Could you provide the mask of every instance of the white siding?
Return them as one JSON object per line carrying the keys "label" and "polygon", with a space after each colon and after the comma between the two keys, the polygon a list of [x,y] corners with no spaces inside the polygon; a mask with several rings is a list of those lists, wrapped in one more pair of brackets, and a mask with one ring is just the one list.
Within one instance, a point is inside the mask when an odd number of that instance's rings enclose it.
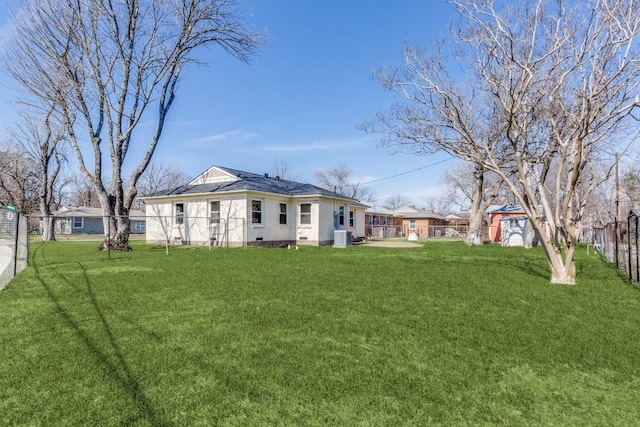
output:
{"label": "white siding", "polygon": [[[291,241],[295,224],[295,220],[293,212],[294,205],[287,196],[278,197],[277,195],[272,196],[258,195],[249,195],[247,198],[247,208],[246,217],[249,218],[248,233],[248,242],[257,242],[259,241],[270,242]],[[252,200],[260,200],[262,203],[262,220],[261,224],[255,224],[251,223],[252,213]],[[280,204],[284,202],[287,206],[287,225],[280,225]]]}
{"label": "white siding", "polygon": [[[298,244],[311,244],[318,245],[318,234],[319,226],[318,228],[319,218],[319,203],[317,199],[306,199],[302,198],[295,201],[295,222],[296,228],[295,239]],[[301,210],[301,204],[311,204],[311,224],[300,224]]]}
{"label": "white siding", "polygon": [[[218,195],[214,194],[179,198],[147,199],[146,204],[147,223],[146,228],[147,242],[164,242],[166,238],[172,244],[235,246],[250,244],[296,242],[300,244],[332,244],[334,237],[334,211],[338,211],[340,204],[331,199],[295,197],[273,194],[243,192],[235,194],[231,193]],[[345,208],[345,225],[340,228],[350,230],[355,238],[364,236],[364,208],[342,203]],[[262,204],[262,223],[252,224],[252,200],[260,200]],[[311,224],[300,224],[300,206],[304,203],[311,203]],[[220,202],[220,223],[210,221],[210,203],[213,199]],[[184,203],[184,224],[177,224],[175,217],[175,203]],[[280,203],[287,204],[287,225],[280,224]],[[354,211],[354,227],[349,226],[349,210]]]}

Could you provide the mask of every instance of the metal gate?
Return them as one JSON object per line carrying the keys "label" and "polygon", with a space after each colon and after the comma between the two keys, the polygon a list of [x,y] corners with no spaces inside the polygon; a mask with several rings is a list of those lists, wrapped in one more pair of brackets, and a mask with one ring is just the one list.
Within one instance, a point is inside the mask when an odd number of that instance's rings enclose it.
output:
{"label": "metal gate", "polygon": [[28,252],[28,217],[21,215],[12,207],[0,207],[0,289],[2,289],[21,271],[27,266]]}

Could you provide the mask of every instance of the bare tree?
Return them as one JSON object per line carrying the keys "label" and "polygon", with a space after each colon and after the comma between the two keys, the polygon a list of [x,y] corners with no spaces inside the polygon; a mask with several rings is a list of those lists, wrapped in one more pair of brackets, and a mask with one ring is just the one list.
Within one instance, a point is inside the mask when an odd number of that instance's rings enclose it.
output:
{"label": "bare tree", "polygon": [[[152,161],[140,178],[138,184],[138,195],[143,196],[149,196],[158,191],[184,184],[191,180],[188,174],[177,166],[169,163]],[[137,207],[142,209],[144,205],[138,198],[136,203],[140,203]]]}
{"label": "bare tree", "polygon": [[51,106],[43,115],[32,109],[28,112],[23,112],[18,123],[10,133],[10,138],[22,152],[26,158],[30,159],[34,163],[39,184],[38,200],[42,229],[42,241],[50,241],[55,240],[54,231],[54,218],[51,212],[57,208],[56,194],[60,194],[58,188],[61,184],[58,179],[62,167],[66,162],[65,153],[62,146],[66,139],[63,129],[52,122],[52,115],[55,109]]}
{"label": "bare tree", "polygon": [[[628,142],[627,126],[640,102],[640,51],[637,40],[640,30],[640,9],[633,0],[568,3],[538,0],[507,5],[499,11],[491,0],[452,0],[460,15],[460,25],[452,34],[454,43],[440,44],[432,55],[415,46],[407,46],[404,53],[406,65],[398,69],[381,70],[378,76],[384,87],[403,95],[409,102],[380,116],[380,131],[385,132],[387,144],[407,144],[417,149],[435,146],[498,175],[510,187],[525,211],[545,250],[553,283],[575,284],[574,256],[580,220],[589,196],[599,183],[582,173],[596,153],[603,156],[612,141]],[[445,53],[445,47],[452,46],[451,54]],[[458,70],[455,75],[448,71],[454,67]]]}
{"label": "bare tree", "polygon": [[[620,209],[623,214],[631,210],[636,212],[640,206],[640,172],[638,169],[638,165],[640,161],[640,154],[638,153],[633,154],[629,155],[626,162],[621,161],[619,169],[619,185],[620,191],[618,203],[622,203],[625,209]],[[611,193],[615,197],[615,187]]]}
{"label": "bare tree", "polygon": [[464,241],[469,245],[481,245],[483,241],[484,213],[489,206],[500,201],[507,201],[501,192],[503,185],[502,179],[495,174],[485,170],[481,165],[468,163],[464,163],[447,171],[444,178],[449,190],[448,200],[462,209],[468,211],[469,219],[469,229]]}
{"label": "bare tree", "polygon": [[332,190],[342,195],[364,202],[373,202],[377,199],[377,195],[373,189],[364,185],[360,182],[355,182],[352,180],[353,174],[353,169],[345,163],[339,163],[325,169],[318,169],[315,174],[317,183],[322,187]]}
{"label": "bare tree", "polygon": [[399,208],[403,206],[411,205],[411,200],[404,196],[398,193],[394,193],[385,200],[383,207],[390,210],[394,210]]}
{"label": "bare tree", "polygon": [[271,171],[272,175],[284,180],[299,181],[301,176],[299,172],[295,170],[294,166],[290,162],[286,160],[279,160],[274,162],[272,166]]}
{"label": "bare tree", "polygon": [[36,162],[29,158],[15,145],[11,145],[0,151],[0,204],[5,205],[13,205],[20,213],[29,214],[38,208],[38,198],[41,185],[38,172],[38,166]]}
{"label": "bare tree", "polygon": [[444,197],[437,197],[432,196],[428,197],[423,197],[423,210],[444,216],[448,215],[451,211],[451,204],[448,198]]}
{"label": "bare tree", "polygon": [[87,180],[85,176],[81,174],[77,174],[70,178],[71,195],[70,196],[71,201],[74,205],[88,207],[97,208],[101,206],[96,192],[91,182]]}
{"label": "bare tree", "polygon": [[[130,231],[128,213],[137,194],[137,182],[150,162],[160,140],[167,115],[176,97],[178,83],[186,66],[196,61],[196,50],[201,47],[217,45],[242,61],[248,61],[261,42],[261,36],[247,29],[232,0],[180,0],[172,1],[150,0],[25,0],[22,7],[13,20],[14,33],[3,59],[4,66],[16,82],[29,94],[57,104],[78,161],[79,169],[95,188],[105,219],[105,230],[114,230],[113,235],[106,237],[103,246],[127,251]],[[155,125],[151,136],[138,135],[135,131],[143,119]],[[139,160],[131,159],[132,144],[141,145],[143,154]],[[127,179],[124,168],[125,160],[134,166]],[[110,174],[102,170],[109,162]],[[110,176],[111,184],[107,185],[105,176]],[[114,223],[110,228],[106,222],[110,220]]]}

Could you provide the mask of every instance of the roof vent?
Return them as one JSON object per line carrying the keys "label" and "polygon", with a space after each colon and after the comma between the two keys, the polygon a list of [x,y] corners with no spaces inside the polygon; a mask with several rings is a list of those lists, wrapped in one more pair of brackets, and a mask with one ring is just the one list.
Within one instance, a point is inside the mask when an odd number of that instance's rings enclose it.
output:
{"label": "roof vent", "polygon": [[280,181],[278,180],[280,180],[280,176],[276,176],[276,180]]}
{"label": "roof vent", "polygon": [[265,173],[264,176],[265,178],[269,178],[269,174],[267,173]]}

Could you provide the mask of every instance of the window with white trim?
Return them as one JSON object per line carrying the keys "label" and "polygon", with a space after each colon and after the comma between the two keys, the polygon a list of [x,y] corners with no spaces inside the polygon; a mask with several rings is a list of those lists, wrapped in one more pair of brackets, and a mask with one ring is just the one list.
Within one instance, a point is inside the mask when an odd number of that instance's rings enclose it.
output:
{"label": "window with white trim", "polygon": [[345,224],[345,207],[343,206],[339,206],[339,215],[338,213],[339,220],[339,224],[340,226],[344,226]]}
{"label": "window with white trim", "polygon": [[349,225],[350,227],[354,227],[354,211],[350,210],[349,213]]}
{"label": "window with white trim", "polygon": [[260,200],[252,200],[251,204],[252,214],[252,224],[262,224],[262,201]]}
{"label": "window with white trim", "polygon": [[175,206],[175,223],[178,224],[183,224],[184,222],[184,203],[176,203]]}
{"label": "window with white trim", "polygon": [[416,221],[415,219],[411,219],[410,221],[409,219],[409,228],[411,229],[415,229],[416,227]]}
{"label": "window with white trim", "polygon": [[220,201],[218,200],[213,200],[211,201],[210,202],[210,213],[209,217],[210,219],[210,223],[215,224],[219,224],[220,222]]}
{"label": "window with white trim", "polygon": [[82,217],[73,217],[73,228],[76,229],[83,229],[84,227],[84,218]]}
{"label": "window with white trim", "polygon": [[133,224],[134,231],[144,231],[145,229],[145,222],[139,221],[134,221]]}
{"label": "window with white trim", "polygon": [[282,225],[286,225],[287,223],[287,204],[285,203],[280,203],[280,207],[279,224]]}
{"label": "window with white trim", "polygon": [[304,203],[300,205],[300,224],[305,225],[310,225],[311,223],[311,204],[307,203]]}

